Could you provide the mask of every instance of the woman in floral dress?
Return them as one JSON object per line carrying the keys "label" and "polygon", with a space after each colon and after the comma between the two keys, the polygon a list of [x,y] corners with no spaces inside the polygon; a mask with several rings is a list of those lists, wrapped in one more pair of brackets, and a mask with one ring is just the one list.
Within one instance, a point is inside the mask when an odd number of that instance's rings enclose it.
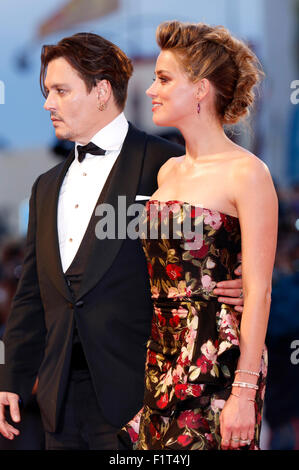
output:
{"label": "woman in floral dress", "polygon": [[[148,265],[154,309],[151,334],[147,347],[144,406],[138,414],[119,434],[138,450],[157,450],[258,449],[267,369],[267,352],[264,344],[270,305],[271,281],[276,245],[278,203],[271,176],[267,167],[259,158],[231,141],[224,132],[223,125],[236,123],[247,114],[254,99],[253,87],[258,83],[261,73],[258,60],[245,44],[232,37],[225,28],[200,24],[185,24],[175,21],[159,25],[156,38],[162,51],[157,60],[154,83],[147,91],[153,102],[153,120],[157,125],[178,127],[185,139],[186,155],[168,160],[158,173],[158,189],[147,205],[140,227],[142,242]],[[242,255],[244,309],[242,315],[230,306],[219,301],[216,283],[223,279],[232,279],[240,250]]]}

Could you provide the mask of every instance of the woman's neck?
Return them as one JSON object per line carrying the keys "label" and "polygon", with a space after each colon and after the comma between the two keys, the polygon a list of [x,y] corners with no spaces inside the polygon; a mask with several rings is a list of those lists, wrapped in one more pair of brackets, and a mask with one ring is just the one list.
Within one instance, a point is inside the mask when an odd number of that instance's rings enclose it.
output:
{"label": "woman's neck", "polygon": [[180,130],[185,140],[186,152],[187,158],[194,160],[194,164],[198,160],[202,159],[202,157],[206,157],[221,153],[232,149],[232,147],[239,147],[231,141],[226,135],[220,122],[211,118],[201,116],[196,119],[185,123],[180,126]]}

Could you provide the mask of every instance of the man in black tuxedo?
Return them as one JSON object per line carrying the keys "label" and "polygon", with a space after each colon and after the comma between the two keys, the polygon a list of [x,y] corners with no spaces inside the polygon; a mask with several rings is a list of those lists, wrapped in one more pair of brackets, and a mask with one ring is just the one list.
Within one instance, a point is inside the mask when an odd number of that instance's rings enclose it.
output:
{"label": "man in black tuxedo", "polygon": [[[19,431],[5,420],[4,408],[9,405],[12,421],[20,421],[19,401],[26,405],[38,376],[37,397],[46,434],[46,449],[117,449],[116,432],[142,407],[145,346],[149,335],[152,312],[146,263],[139,240],[117,238],[100,240],[95,236],[97,219],[94,208],[103,202],[114,207],[116,221],[119,215],[118,196],[126,196],[126,207],[138,200],[147,199],[155,191],[158,170],[167,159],[185,153],[182,147],[138,130],[126,120],[122,111],[125,104],[128,81],[132,73],[132,63],[117,46],[94,34],[80,33],[60,41],[57,45],[42,47],[41,86],[46,98],[45,109],[49,110],[57,137],[75,142],[74,149],[66,160],[37,178],[32,189],[26,251],[22,274],[5,333],[5,365],[0,366],[0,421],[0,433],[12,440]],[[237,297],[240,292],[241,280],[228,281],[229,295]],[[231,299],[231,303],[242,304],[241,300]]]}

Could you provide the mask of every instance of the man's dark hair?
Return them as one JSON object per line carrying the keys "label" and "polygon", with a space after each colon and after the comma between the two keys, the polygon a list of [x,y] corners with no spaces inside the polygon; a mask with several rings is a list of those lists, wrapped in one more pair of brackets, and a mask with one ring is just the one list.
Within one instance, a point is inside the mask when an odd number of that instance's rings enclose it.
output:
{"label": "man's dark hair", "polygon": [[78,33],[72,36],[64,38],[55,45],[46,45],[42,46],[41,59],[40,84],[43,95],[47,96],[44,84],[48,63],[54,59],[62,57],[75,69],[84,82],[89,93],[99,80],[108,80],[111,85],[116,105],[122,110],[125,105],[127,94],[128,81],[132,74],[133,68],[131,61],[122,50],[112,43],[101,36],[91,33]]}

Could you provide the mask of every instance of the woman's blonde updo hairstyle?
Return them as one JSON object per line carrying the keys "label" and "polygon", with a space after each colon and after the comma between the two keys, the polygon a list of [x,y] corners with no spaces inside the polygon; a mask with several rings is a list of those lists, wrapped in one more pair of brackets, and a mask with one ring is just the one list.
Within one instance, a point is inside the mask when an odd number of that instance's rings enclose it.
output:
{"label": "woman's blonde updo hairstyle", "polygon": [[156,34],[157,43],[162,50],[170,50],[175,53],[191,81],[195,82],[206,77],[213,85],[216,93],[215,106],[217,115],[220,117],[222,124],[233,124],[237,122],[243,117],[249,114],[249,109],[255,99],[254,87],[264,75],[259,61],[256,56],[245,43],[231,36],[228,30],[222,26],[212,26],[202,23],[193,24],[176,21],[163,22],[158,26]]}

